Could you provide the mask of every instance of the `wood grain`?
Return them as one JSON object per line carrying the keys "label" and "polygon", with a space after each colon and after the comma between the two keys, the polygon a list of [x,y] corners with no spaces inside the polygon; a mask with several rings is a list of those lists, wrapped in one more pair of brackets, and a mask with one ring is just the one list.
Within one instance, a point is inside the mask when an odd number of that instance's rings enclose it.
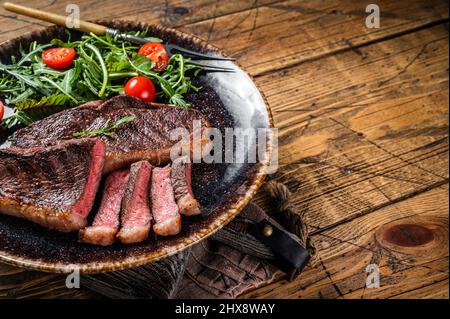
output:
{"label": "wood grain", "polygon": [[[34,8],[25,6],[18,5],[10,2],[3,3],[3,8],[8,11],[14,13],[18,15],[30,17],[38,20],[62,26],[66,26],[67,16],[55,14],[48,11],[38,10]],[[106,26],[96,24],[78,19],[74,19],[73,24],[79,24],[78,30],[82,32],[91,32],[97,35],[105,35],[107,30]]]}
{"label": "wood grain", "polygon": [[68,289],[65,284],[65,277],[61,275],[45,273],[33,271],[28,271],[4,264],[0,264],[0,299],[4,298],[8,299],[12,298],[16,299],[31,298],[97,298],[100,296],[87,289]]}
{"label": "wood grain", "polygon": [[392,299],[448,299],[449,293],[449,282],[448,278],[443,280],[417,289],[413,289],[409,291],[402,293],[392,297]]}
{"label": "wood grain", "polygon": [[[279,172],[269,177],[287,184],[293,192],[293,202],[304,212],[313,234],[313,240],[320,249],[320,261],[313,267],[308,267],[297,281],[288,282],[282,276],[275,282],[243,294],[245,298],[448,298],[448,52],[448,1],[430,0],[401,1],[387,0],[379,2],[381,13],[381,29],[369,29],[364,25],[365,5],[359,1],[245,0],[241,1],[183,0],[128,1],[125,8],[122,1],[97,1],[79,0],[82,19],[123,18],[172,26],[202,37],[238,58],[238,62],[248,69],[267,98],[273,112],[276,125],[279,129]],[[87,289],[67,290],[62,276],[25,271],[0,264],[0,297],[49,297],[88,298],[99,297]],[[11,14],[0,9],[0,41],[46,26],[46,24]],[[378,264],[381,274],[381,288],[365,289],[366,268],[369,263]],[[62,14],[68,1],[31,1],[15,2]],[[265,205],[265,196],[261,191],[256,198],[258,203]]]}
{"label": "wood grain", "polygon": [[[66,15],[65,9],[67,4],[76,3],[80,9],[81,19],[85,20],[106,19],[114,19],[133,20],[164,25],[174,27],[182,25],[246,10],[250,8],[255,8],[267,4],[281,2],[274,0],[251,0],[229,1],[201,0],[192,1],[184,0],[155,0],[151,1],[139,0],[134,0],[126,1],[116,0],[100,1],[96,0],[58,1],[49,0],[43,1],[39,0],[20,0],[15,3],[59,14]],[[30,18],[16,15],[0,8],[0,42],[23,33],[44,28],[50,24]]]}
{"label": "wood grain", "polygon": [[[426,287],[448,280],[448,185],[444,185],[404,201],[386,207],[370,214],[340,225],[324,232],[314,235],[313,239],[320,250],[320,260],[316,267],[306,269],[296,281],[288,282],[283,279],[277,282],[257,289],[242,296],[244,298],[385,298],[406,296],[416,289],[421,289],[425,291]],[[412,247],[394,249],[390,246],[377,241],[375,234],[378,230],[388,226],[393,223],[421,225],[430,231],[434,236],[433,240],[425,244],[418,244]],[[365,284],[367,275],[366,268],[370,263],[379,266],[381,283],[380,288],[365,288]],[[448,287],[440,286],[439,290],[434,291],[433,294],[448,298]],[[433,204],[437,202],[442,203],[442,207]],[[428,250],[431,254],[424,254],[424,250]]]}
{"label": "wood grain", "polygon": [[238,58],[241,63],[254,75],[265,74],[275,69],[286,68],[312,59],[316,59],[339,51],[351,49],[358,53],[357,47],[365,44],[374,42],[448,18],[448,2],[439,0],[401,1],[389,0],[381,1],[379,5],[381,13],[381,29],[370,29],[365,26],[366,15],[365,11],[366,3],[357,0],[307,1],[292,0],[279,3],[265,5],[254,9],[227,15],[222,17],[193,24],[183,26],[181,30],[193,33],[224,49],[228,53]]}
{"label": "wood grain", "polygon": [[[273,111],[276,125],[279,129],[279,159],[281,166],[274,178],[278,181],[286,183],[295,194],[294,202],[303,210],[307,211],[306,218],[311,227],[317,231],[370,212],[378,208],[448,181],[448,33],[441,25],[436,27],[368,46],[363,50],[368,57],[363,59],[350,51],[258,78],[257,82],[266,94]],[[409,64],[407,71],[401,72]]]}

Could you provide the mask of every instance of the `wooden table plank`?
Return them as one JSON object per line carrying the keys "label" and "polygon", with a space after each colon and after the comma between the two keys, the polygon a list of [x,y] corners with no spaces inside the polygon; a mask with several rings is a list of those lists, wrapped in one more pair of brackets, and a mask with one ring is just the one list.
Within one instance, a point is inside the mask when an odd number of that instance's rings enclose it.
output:
{"label": "wooden table plank", "polygon": [[[294,203],[307,212],[307,221],[315,231],[314,240],[321,249],[321,262],[314,268],[308,268],[297,281],[289,283],[282,279],[255,291],[246,293],[242,297],[375,298],[448,297],[448,237],[448,201],[443,199],[448,193],[448,28],[442,21],[448,18],[448,2],[435,0],[407,2],[390,0],[380,2],[381,14],[381,29],[367,29],[364,25],[364,5],[357,1],[288,1],[252,0],[221,2],[207,0],[129,1],[125,9],[122,1],[95,1],[81,0],[82,19],[113,18],[119,17],[179,27],[183,30],[199,35],[238,57],[241,64],[248,68],[267,97],[273,110],[276,126],[280,128],[280,170],[273,178],[286,183],[294,191]],[[446,233],[445,254],[439,246],[432,250],[431,257],[423,257],[419,249],[392,255],[392,251],[377,242],[374,236],[376,232],[399,219],[422,225],[424,220],[435,223],[439,234]],[[96,297],[95,293],[85,290],[67,290],[62,276],[25,271],[0,264],[2,283],[1,297]],[[11,18],[11,14],[0,9],[0,41],[47,25],[27,18]],[[365,266],[375,260],[382,271],[382,289],[364,289]],[[33,1],[16,2],[61,13],[69,1]],[[257,198],[261,203],[264,195],[260,193]]]}
{"label": "wooden table plank", "polygon": [[[128,1],[125,10],[122,2],[115,0],[109,2],[82,0],[77,2],[80,6],[82,18],[86,20],[104,18],[137,20],[171,26],[200,36],[239,58],[240,62],[254,75],[267,73],[272,70],[286,67],[342,50],[349,49],[349,45],[355,47],[430,24],[448,18],[448,5],[446,1],[436,0],[425,0],[415,1],[411,4],[403,1],[385,0],[380,5],[382,17],[381,29],[369,29],[365,27],[365,7],[358,0],[350,1],[336,0],[323,2],[316,0],[312,1],[248,0],[236,2],[204,0],[190,1],[184,0],[154,1],[150,4],[140,1]],[[23,33],[41,28],[47,24],[25,17],[18,17],[0,8],[0,24],[4,27],[0,31],[0,42]],[[45,4],[35,0],[23,1],[16,2],[58,13],[64,14],[65,6],[71,1],[61,1]],[[270,34],[270,42],[266,37]]]}
{"label": "wooden table plank", "polygon": [[437,283],[422,287],[423,288],[414,289],[392,297],[394,299],[444,299],[449,298],[449,282],[448,278]]}
{"label": "wooden table plank", "polygon": [[87,289],[68,289],[65,284],[65,275],[45,273],[34,271],[29,271],[15,267],[0,263],[0,299],[5,298],[16,298],[20,299],[27,298],[68,298],[72,299],[77,298],[99,298],[99,295]]}
{"label": "wooden table plank", "polygon": [[[81,19],[87,20],[104,19],[114,19],[135,20],[150,23],[154,23],[174,27],[197,22],[207,19],[243,11],[261,6],[267,4],[276,4],[281,0],[252,0],[228,1],[202,0],[191,1],[187,0],[155,0],[151,1],[137,0],[124,1],[120,0],[97,1],[87,0],[77,0],[76,3],[80,7]],[[18,17],[13,13],[8,12],[0,7],[0,42],[30,31],[41,29],[50,24],[22,16]],[[66,15],[65,9],[67,4],[71,4],[75,2],[66,0],[62,1],[21,0],[13,2],[20,4],[59,14]]]}
{"label": "wooden table plank", "polygon": [[[313,239],[320,251],[320,260],[316,267],[306,269],[298,279],[292,282],[282,280],[262,287],[243,295],[244,298],[380,298],[397,297],[420,288],[426,296],[426,287],[448,279],[448,185],[444,185],[404,201],[397,203],[315,235]],[[413,225],[424,228],[433,234],[434,238],[425,244],[420,244],[420,237],[409,228],[402,229],[406,234],[402,237],[417,241],[410,247],[399,246],[380,239],[380,234],[384,234],[395,225]],[[365,288],[367,274],[366,267],[370,264],[379,265],[381,284],[380,288]],[[448,286],[446,291],[439,289],[448,299]]]}
{"label": "wooden table plank", "polygon": [[[448,181],[448,32],[441,25],[436,27],[368,46],[363,50],[367,57],[363,59],[351,51],[291,68],[284,72],[260,77],[256,80],[267,96],[274,114],[275,125],[279,128],[279,141],[280,171],[273,177],[278,181],[286,183],[294,193],[294,201],[306,214],[308,222],[316,231],[326,228],[402,199]],[[409,64],[408,71],[401,72]]]}
{"label": "wooden table plank", "polygon": [[365,26],[365,20],[368,15],[365,11],[366,3],[356,0],[351,1],[343,0],[322,1],[318,0],[306,1],[292,0],[280,3],[265,5],[253,10],[241,12],[198,23],[183,26],[181,30],[193,33],[209,41],[234,56],[239,58],[239,62],[254,75],[264,74],[273,70],[291,66],[335,52],[348,49],[350,44],[355,47],[376,41],[444,19],[448,18],[448,1],[437,0],[403,1],[387,0],[379,2],[381,14],[381,29],[370,29]]}

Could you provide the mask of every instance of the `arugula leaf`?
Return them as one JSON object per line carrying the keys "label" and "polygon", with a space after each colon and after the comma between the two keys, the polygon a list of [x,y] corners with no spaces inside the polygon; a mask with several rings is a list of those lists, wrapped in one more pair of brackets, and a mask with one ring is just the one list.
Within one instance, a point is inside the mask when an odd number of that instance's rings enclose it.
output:
{"label": "arugula leaf", "polygon": [[[196,91],[200,89],[194,86],[188,73],[196,76],[201,69],[189,63],[189,60],[178,54],[173,55],[169,60],[167,68],[163,71],[156,70],[154,63],[144,56],[137,54],[139,46],[108,35],[100,36],[93,34],[84,34],[79,41],[71,41],[69,32],[67,42],[55,38],[49,44],[39,44],[33,41],[28,48],[19,47],[17,56],[11,57],[11,63],[7,65],[0,62],[0,94],[7,95],[11,106],[27,115],[33,120],[41,118],[45,114],[83,103],[90,100],[100,98],[105,99],[115,95],[124,93],[124,86],[129,78],[141,75],[149,77],[154,83],[158,92],[157,97],[159,101],[176,105],[187,109],[189,105],[184,99],[184,95],[190,90]],[[42,62],[41,52],[50,46],[69,47],[74,49],[77,54],[72,66],[67,70],[57,70],[50,68]],[[149,41],[160,42],[162,39],[147,37],[147,31],[129,33],[144,37]],[[24,125],[29,122],[18,114],[14,121],[9,119],[8,124],[14,123]]]}
{"label": "arugula leaf", "polygon": [[8,129],[10,129],[18,125],[22,125],[26,126],[30,125],[33,121],[33,119],[23,112],[21,111],[16,111],[14,114],[4,119],[3,118],[2,125],[4,126]]}
{"label": "arugula leaf", "polygon": [[37,46],[35,42],[32,43],[36,45],[35,46],[28,54],[25,54],[17,64],[19,66],[26,62],[31,62],[31,58],[38,53],[42,52],[45,49],[50,47],[52,45],[50,44]]}
{"label": "arugula leaf", "polygon": [[100,52],[96,47],[90,44],[86,44],[87,47],[92,50],[99,61],[103,74],[103,79],[102,86],[99,91],[99,97],[104,97],[104,95],[108,82],[108,72],[106,68],[106,66],[101,53]]}
{"label": "arugula leaf", "polygon": [[145,37],[145,40],[148,42],[157,42],[162,43],[163,41],[162,39],[154,37]]}
{"label": "arugula leaf", "polygon": [[63,87],[62,87],[57,83],[50,79],[45,77],[40,77],[41,81],[47,82],[53,86],[69,98],[76,104],[79,101],[73,97],[69,92],[65,91]]}
{"label": "arugula leaf", "polygon": [[70,48],[74,48],[79,45],[79,42],[65,42],[59,39],[53,39],[50,41],[51,45],[58,47]]}
{"label": "arugula leaf", "polygon": [[39,100],[29,99],[25,99],[18,102],[15,105],[16,110],[22,111],[26,111],[43,107],[44,106],[71,106],[71,101],[66,95],[62,94],[55,94],[45,97],[43,97]]}

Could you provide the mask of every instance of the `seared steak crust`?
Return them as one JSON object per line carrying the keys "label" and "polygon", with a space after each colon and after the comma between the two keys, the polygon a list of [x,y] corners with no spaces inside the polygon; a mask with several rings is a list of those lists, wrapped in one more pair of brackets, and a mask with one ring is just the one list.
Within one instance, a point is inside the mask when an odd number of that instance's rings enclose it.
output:
{"label": "seared steak crust", "polygon": [[[122,95],[113,98],[103,103],[94,101],[50,116],[14,133],[9,140],[12,146],[23,147],[30,147],[40,145],[53,145],[61,141],[75,138],[72,133],[84,131],[91,131],[104,128],[108,120],[112,123],[126,116],[132,115],[136,118],[131,122],[124,124],[117,129],[113,138],[105,136],[99,136],[107,145],[107,157],[105,167],[105,172],[110,172],[131,164],[140,160],[146,160],[155,165],[165,164],[170,161],[170,148],[179,141],[170,139],[170,132],[177,128],[183,128],[192,133],[194,120],[200,120],[202,127],[209,127],[210,125],[206,117],[194,110],[188,110],[144,102],[133,97]],[[201,141],[202,145],[208,141]]]}
{"label": "seared steak crust", "polygon": [[36,147],[25,149],[16,148],[0,149],[0,212],[6,214],[27,219],[46,227],[66,232],[77,230],[86,225],[86,218],[92,207],[97,189],[100,181],[105,159],[105,144],[99,140],[93,139],[80,139],[66,142],[48,148]]}

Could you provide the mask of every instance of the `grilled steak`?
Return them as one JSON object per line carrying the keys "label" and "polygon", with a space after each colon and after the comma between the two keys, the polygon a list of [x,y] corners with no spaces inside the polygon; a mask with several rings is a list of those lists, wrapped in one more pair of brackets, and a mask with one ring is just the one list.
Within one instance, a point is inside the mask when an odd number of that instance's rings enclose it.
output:
{"label": "grilled steak", "polygon": [[188,216],[197,215],[201,213],[200,209],[200,205],[194,196],[192,191],[191,184],[191,163],[189,162],[187,157],[179,157],[173,161],[172,166],[171,178],[175,197],[178,206],[181,214]]}
{"label": "grilled steak", "polygon": [[25,149],[14,148],[6,149],[0,149],[0,212],[6,214],[27,219],[43,226],[65,232],[74,231],[86,226],[86,218],[92,207],[101,177],[105,159],[105,146],[102,141],[94,139],[80,139],[65,142],[49,148],[36,147]]}
{"label": "grilled steak", "polygon": [[[147,103],[133,97],[122,95],[113,98],[103,103],[99,101],[90,102],[83,105],[54,114],[14,133],[9,140],[12,146],[21,147],[28,147],[40,145],[53,145],[61,141],[75,138],[72,133],[84,131],[91,131],[104,128],[107,122],[112,123],[126,116],[134,116],[135,120],[122,125],[116,129],[114,137],[98,136],[105,142],[107,149],[105,168],[105,173],[113,171],[129,165],[140,160],[146,160],[155,165],[168,163],[170,159],[170,148],[179,141],[170,139],[170,132],[177,128],[183,128],[192,134],[195,120],[200,120],[203,128],[210,126],[208,120],[200,113],[194,110],[188,110],[155,104]],[[199,143],[206,144],[209,140],[203,140]]]}
{"label": "grilled steak", "polygon": [[152,167],[150,163],[146,161],[141,161],[131,165],[129,178],[122,203],[121,218],[121,228],[117,236],[118,240],[123,243],[133,243],[140,242],[146,239],[150,231],[151,225],[151,218],[149,204],[149,195],[150,179],[152,171]]}
{"label": "grilled steak", "polygon": [[79,234],[79,238],[81,242],[105,246],[110,245],[114,242],[116,234],[120,225],[119,217],[121,208],[122,201],[129,178],[129,171],[127,170],[113,172],[107,177],[100,207],[98,212],[93,222],[92,226],[80,230]]}
{"label": "grilled steak", "polygon": [[154,168],[152,173],[151,190],[152,212],[153,218],[155,222],[153,229],[156,234],[163,236],[174,235],[179,233],[181,229],[181,218],[178,207],[175,201],[173,189],[171,181],[171,168],[169,165],[163,168]]}

